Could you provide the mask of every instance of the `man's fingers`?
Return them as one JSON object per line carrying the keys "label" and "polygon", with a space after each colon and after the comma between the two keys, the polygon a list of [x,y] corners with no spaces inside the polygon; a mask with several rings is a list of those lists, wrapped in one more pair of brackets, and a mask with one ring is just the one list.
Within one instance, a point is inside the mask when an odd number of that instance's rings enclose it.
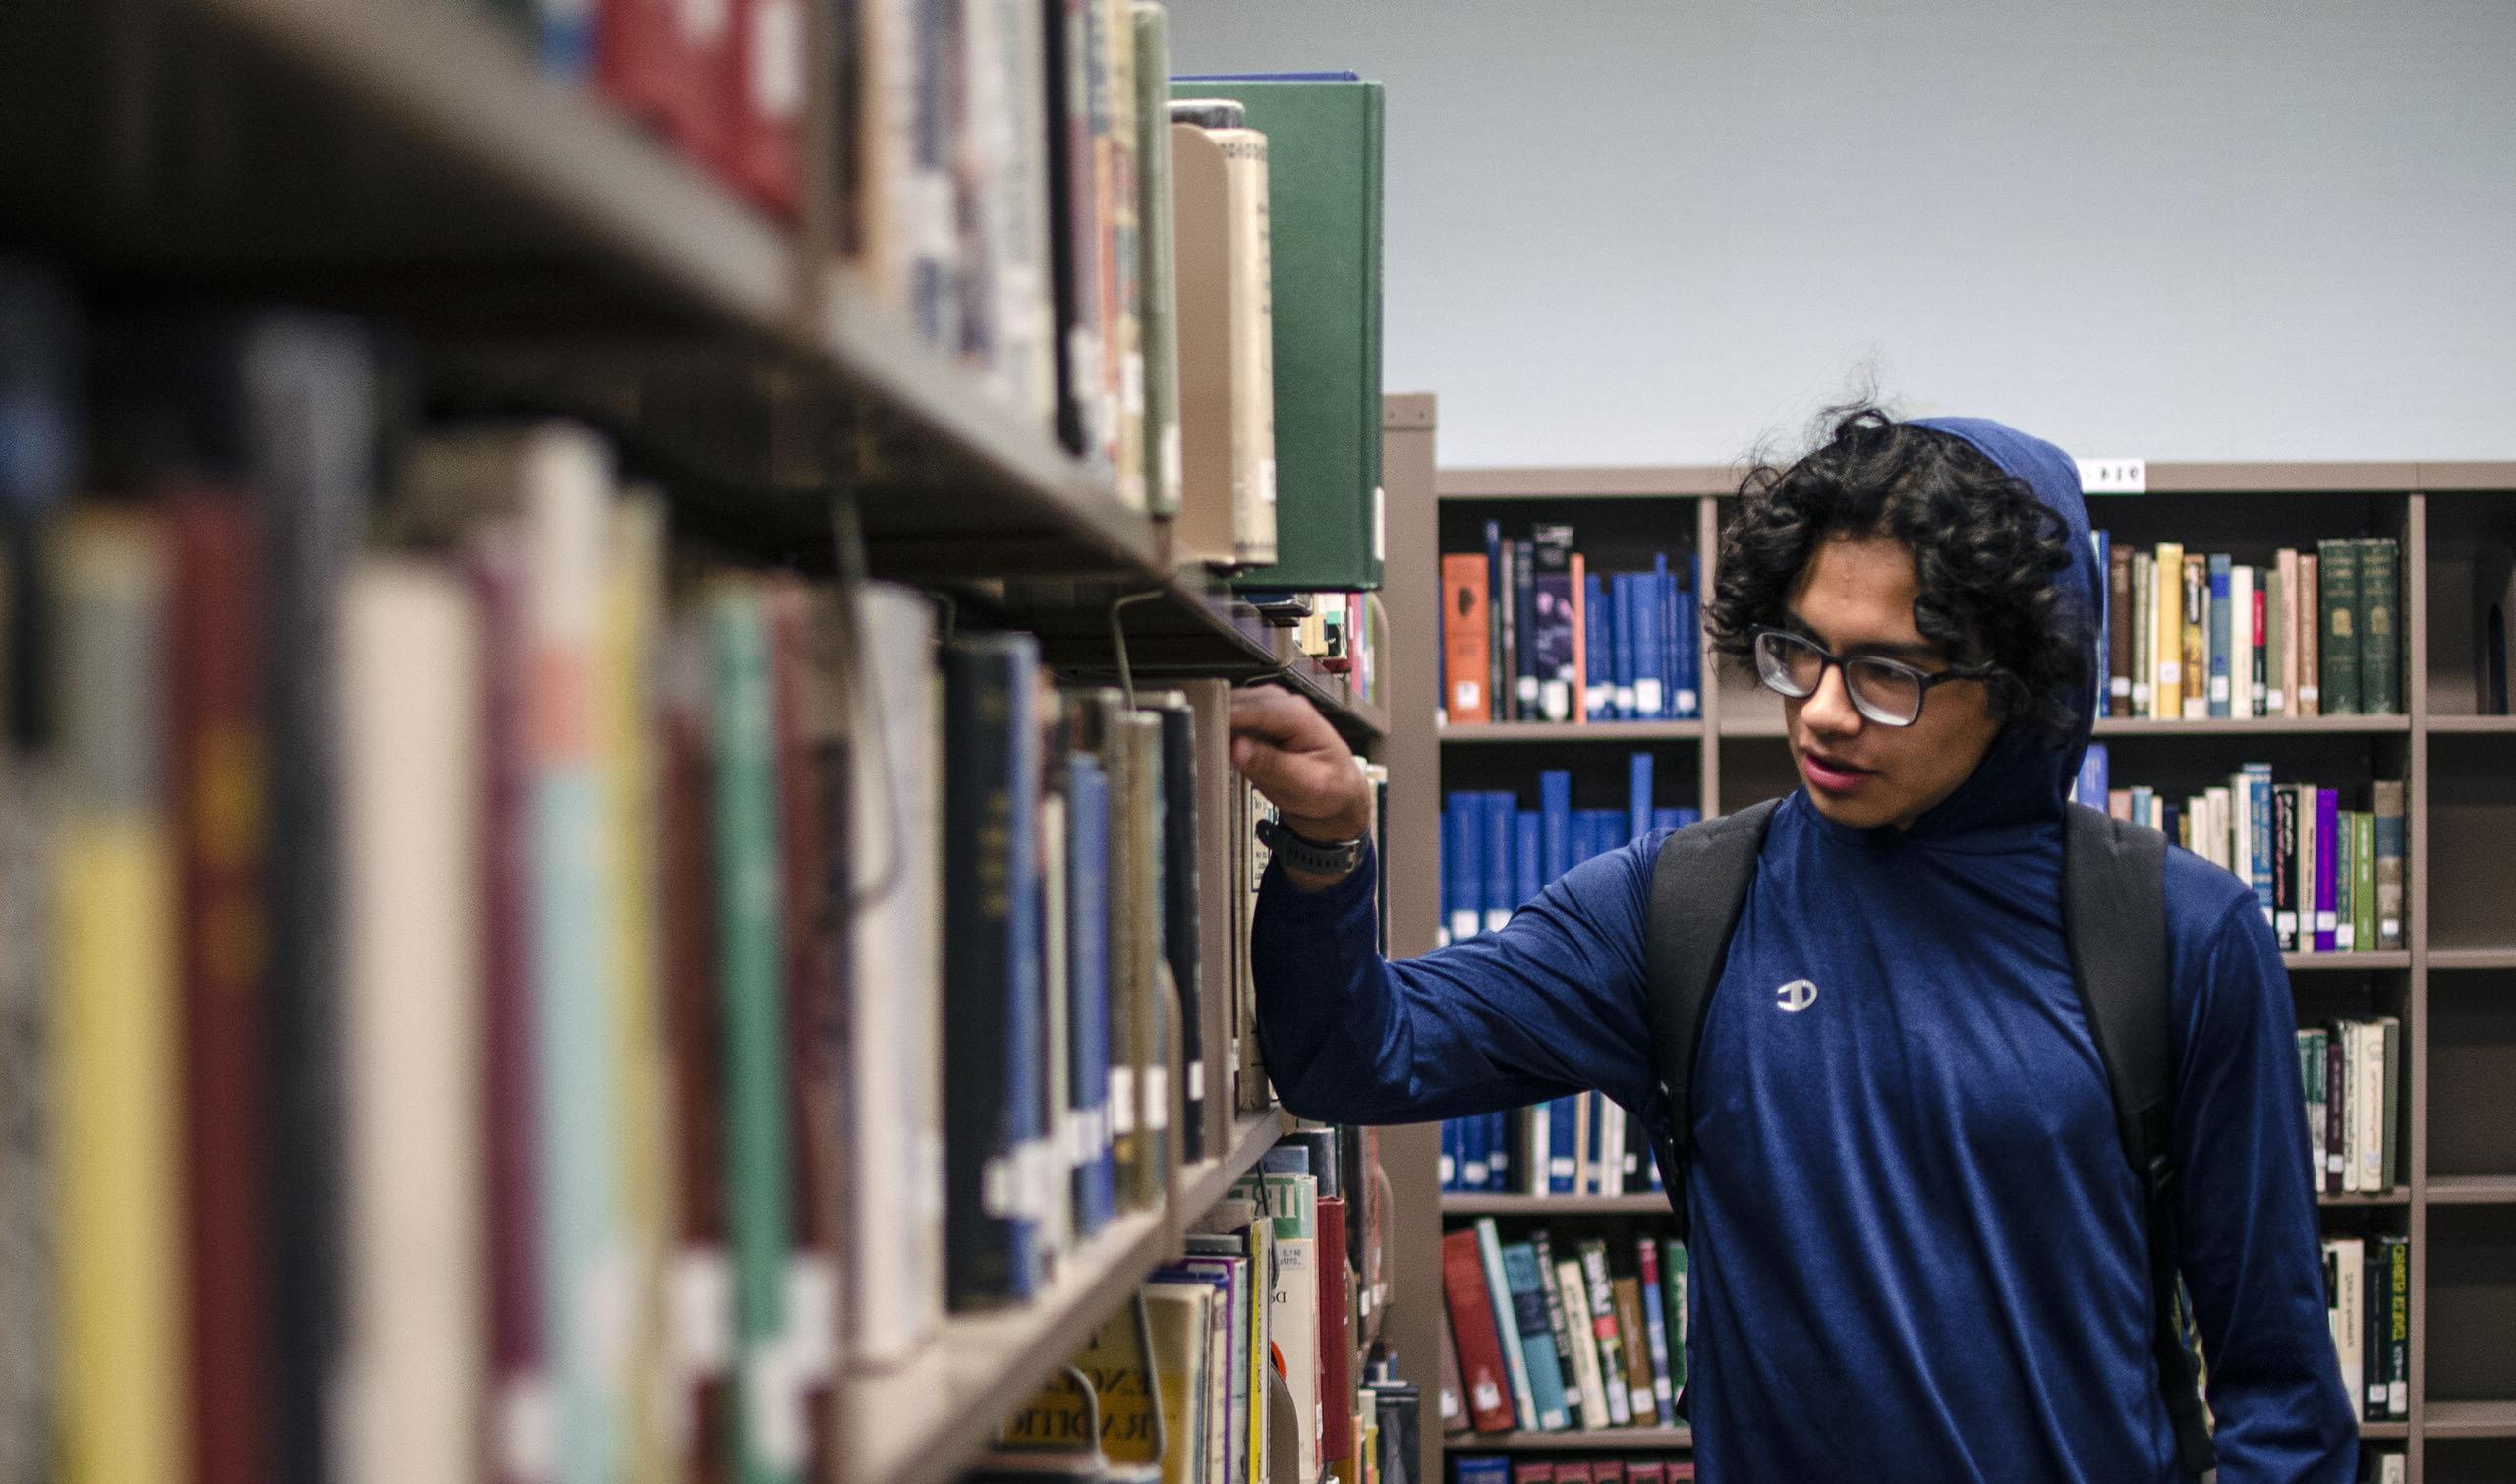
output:
{"label": "man's fingers", "polygon": [[1327,722],[1306,700],[1277,686],[1263,685],[1240,688],[1232,693],[1230,726],[1235,735],[1249,735],[1280,743],[1291,742],[1316,728],[1326,728]]}

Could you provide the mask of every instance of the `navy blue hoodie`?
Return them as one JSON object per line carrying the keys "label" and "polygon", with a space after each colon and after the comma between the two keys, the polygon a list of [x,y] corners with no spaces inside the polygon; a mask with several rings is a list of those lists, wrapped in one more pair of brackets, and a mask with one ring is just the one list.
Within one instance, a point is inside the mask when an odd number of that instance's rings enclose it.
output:
{"label": "navy blue hoodie", "polygon": [[[1775,813],[1705,1026],[1695,1077],[1693,1157],[1683,1193],[1690,1223],[1688,1375],[1698,1469],[1708,1484],[1826,1481],[2144,1484],[2174,1480],[2172,1437],[2154,1370],[2143,1193],[2119,1143],[2109,1088],[2066,958],[2060,893],[2062,812],[2091,722],[2087,704],[2063,745],[2006,729],[1966,783],[1908,828],[1854,829],[1824,819],[1797,792]],[[1658,833],[1572,870],[1498,931],[1414,960],[1385,962],[1373,951],[1372,865],[1323,893],[1301,893],[1272,872],[1261,892],[1253,947],[1261,1041],[1282,1101],[1301,1115],[1394,1123],[1492,1112],[1597,1087],[1654,1127],[1664,1125],[1644,1000],[1644,927]],[[2166,885],[2175,1037],[2181,1266],[2203,1338],[2222,1484],[2348,1484],[2359,1449],[2326,1320],[2289,989],[2274,941],[2249,885],[2192,854],[2170,850]],[[2082,613],[2093,612],[2098,573],[2074,465],[2057,448],[1992,422],[1948,419],[1929,425],[1968,440],[2028,485],[2068,523],[2078,559],[2062,579]],[[1804,1008],[1787,1011],[1776,992],[1801,979],[1817,987]]]}

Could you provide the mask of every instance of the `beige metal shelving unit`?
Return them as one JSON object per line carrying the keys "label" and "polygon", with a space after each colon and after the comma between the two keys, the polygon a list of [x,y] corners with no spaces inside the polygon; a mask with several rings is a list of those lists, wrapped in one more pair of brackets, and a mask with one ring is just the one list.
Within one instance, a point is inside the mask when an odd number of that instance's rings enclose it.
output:
{"label": "beige metal shelving unit", "polygon": [[[2177,538],[2206,547],[2254,552],[2338,534],[2393,535],[2403,542],[2404,715],[2231,721],[2100,720],[2117,775],[2200,781],[2255,758],[2313,778],[2401,776],[2409,781],[2408,948],[2389,952],[2286,955],[2302,1020],[2378,1011],[2402,1015],[2409,1049],[2403,1089],[2408,1180],[2388,1195],[2328,1197],[2319,1202],[2329,1230],[2408,1234],[2413,1255],[2411,1420],[2364,1427],[2365,1439],[2407,1444],[2413,1480],[2438,1484],[2516,1478],[2516,888],[2505,862],[2516,828],[2516,717],[2474,714],[2468,573],[2478,543],[2516,544],[2516,463],[2396,463],[2149,464],[2147,496],[2092,499],[2093,522],[2134,542]],[[1697,800],[1711,815],[1792,787],[1777,703],[1742,676],[1717,674],[1707,654],[1700,722],[1444,726],[1398,712],[1397,734],[1421,724],[1439,751],[1446,787],[1527,783],[1540,766],[1573,767],[1640,746],[1691,751]],[[1429,510],[1391,513],[1448,539],[1392,550],[1391,583],[1418,564],[1429,584],[1441,550],[1477,549],[1466,534],[1489,518],[1593,524],[1629,549],[1645,534],[1669,550],[1716,555],[1725,501],[1743,471],[1719,466],[1654,469],[1444,469]],[[1662,1210],[1658,1197],[1558,1198],[1453,1194],[1442,1201],[1446,1217],[1597,1222]],[[1603,1453],[1662,1446],[1637,1429],[1601,1434],[1461,1438],[1461,1450],[1588,1447]],[[1430,600],[1409,612],[1428,624],[1439,605]],[[1416,903],[1429,935],[1437,904]],[[1429,1242],[1414,1259],[1430,1269],[1438,1259]]]}

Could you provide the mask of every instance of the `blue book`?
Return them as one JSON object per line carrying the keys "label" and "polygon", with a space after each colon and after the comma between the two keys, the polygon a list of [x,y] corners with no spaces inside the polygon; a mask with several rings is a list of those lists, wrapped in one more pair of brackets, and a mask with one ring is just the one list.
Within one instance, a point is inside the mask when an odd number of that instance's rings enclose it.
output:
{"label": "blue book", "polygon": [[1513,718],[1508,702],[1513,678],[1505,672],[1507,652],[1503,619],[1506,611],[1504,545],[1500,520],[1487,520],[1483,528],[1487,569],[1487,648],[1489,715],[1498,722]]}
{"label": "blue book", "polygon": [[1512,555],[1515,674],[1512,678],[1518,720],[1543,720],[1541,679],[1533,542],[1526,539],[1515,539],[1509,543]]}
{"label": "blue book", "polygon": [[2098,580],[2096,585],[2094,715],[2108,715],[2111,691],[2111,655],[2108,640],[2111,630],[2110,530],[2094,529],[2090,535],[2095,554]]}
{"label": "blue book", "polygon": [[1541,874],[1545,882],[1551,883],[1569,871],[1573,863],[1572,848],[1571,773],[1564,770],[1546,770],[1539,774],[1540,810],[1542,820]]}
{"label": "blue book", "polygon": [[1661,716],[1675,718],[1685,714],[1680,706],[1676,657],[1676,585],[1669,568],[1667,554],[1655,553],[1651,588],[1653,596],[1655,651],[1662,687]]}
{"label": "blue book", "polygon": [[1547,1290],[1532,1244],[1516,1242],[1500,1246],[1500,1255],[1513,1311],[1514,1328],[1520,1345],[1537,1430],[1549,1431],[1568,1429],[1571,1424],[1546,1298]]}
{"label": "blue book", "polygon": [[1589,856],[1608,854],[1615,850],[1621,842],[1621,836],[1627,823],[1626,811],[1611,809],[1580,810],[1587,836],[1587,851]]}
{"label": "blue book", "polygon": [[1483,926],[1487,932],[1502,929],[1518,903],[1512,899],[1516,884],[1515,861],[1516,838],[1516,798],[1509,790],[1481,794],[1484,828],[1482,854],[1483,874],[1481,903]]}
{"label": "blue book", "polygon": [[1609,579],[1612,609],[1611,647],[1615,693],[1611,711],[1615,719],[1632,719],[1635,715],[1635,684],[1634,644],[1635,624],[1633,582],[1631,574],[1616,574]]}
{"label": "blue book", "polygon": [[[1671,1341],[1664,1313],[1663,1278],[1653,1245],[1654,1238],[1647,1232],[1637,1238],[1640,1259],[1639,1272],[1648,1352],[1651,1364],[1654,1409],[1659,1425],[1674,1426],[1677,1422],[1670,1357]],[[1657,1159],[1644,1161],[1651,1170],[1652,1189],[1659,1189]]]}
{"label": "blue book", "polygon": [[1681,718],[1695,719],[1701,716],[1701,656],[1696,592],[1692,589],[1680,589],[1675,596],[1675,682],[1677,701],[1675,714]]}
{"label": "blue book", "polygon": [[2237,802],[2244,812],[2246,850],[2241,862],[2267,920],[2276,922],[2273,876],[2273,785],[2271,765],[2264,763],[2246,763],[2239,777],[2245,788],[2245,796]]}
{"label": "blue book", "polygon": [[1614,714],[1613,615],[1602,575],[1585,572],[1583,582],[1583,623],[1584,637],[1582,708],[1589,720],[1604,720]]}
{"label": "blue book", "polygon": [[1658,576],[1651,573],[1636,573],[1627,579],[1632,594],[1634,716],[1641,719],[1655,719],[1664,715],[1667,699],[1661,646],[1662,619]]}
{"label": "blue book", "polygon": [[1459,1188],[1472,1191],[1485,1189],[1489,1181],[1487,1151],[1489,1122],[1482,1114],[1460,1119]]}
{"label": "blue book", "polygon": [[1442,846],[1444,913],[1450,942],[1464,942],[1483,929],[1483,876],[1482,857],[1484,834],[1483,801],[1480,794],[1457,790],[1446,795]]}
{"label": "blue book", "polygon": [[2207,558],[2209,597],[2209,666],[2208,716],[2220,718],[2231,716],[2231,563],[2228,553],[2210,553]]}
{"label": "blue book", "polygon": [[1639,839],[1648,834],[1653,823],[1653,757],[1648,751],[1635,751],[1630,755],[1629,765],[1629,823],[1628,839]]}
{"label": "blue book", "polygon": [[1068,754],[1068,851],[1067,937],[1070,1102],[1082,1150],[1073,1174],[1074,1220],[1080,1236],[1097,1235],[1115,1214],[1115,1162],[1107,1100],[1111,1053],[1107,941],[1108,806],[1106,777],[1095,753],[1078,750]]}
{"label": "blue book", "polygon": [[2106,812],[2110,780],[2110,768],[2107,745],[2101,742],[2090,742],[2085,751],[2073,794],[2075,801],[2101,813]]}
{"label": "blue book", "polygon": [[1441,1125],[1439,1164],[1439,1183],[1444,1190],[1460,1189],[1461,1166],[1460,1155],[1463,1119],[1444,1119]]}
{"label": "blue book", "polygon": [[944,836],[954,845],[944,853],[944,1197],[946,1272],[953,1309],[1030,1299],[1048,1277],[1035,1210],[988,1197],[1016,1170],[1035,1170],[1044,1138],[1039,935],[1039,729],[1033,715],[1039,690],[1039,642],[1026,634],[969,634],[944,646]]}
{"label": "blue book", "polygon": [[1515,908],[1533,901],[1549,879],[1543,876],[1543,833],[1541,814],[1534,810],[1517,810],[1515,819]]}
{"label": "blue book", "polygon": [[1653,810],[1653,829],[1678,830],[1699,822],[1700,811],[1690,807],[1660,807]]}
{"label": "blue book", "polygon": [[1511,1170],[1509,1115],[1501,1112],[1485,1114],[1486,1132],[1485,1136],[1488,1172],[1487,1189],[1499,1192],[1508,1192]]}
{"label": "blue book", "polygon": [[1578,1148],[1575,1141],[1578,1095],[1569,1095],[1552,1100],[1549,1106],[1549,1147],[1546,1153],[1546,1190],[1552,1194],[1573,1194],[1578,1168]]}
{"label": "blue book", "polygon": [[1453,1484],[1511,1484],[1511,1456],[1503,1455],[1458,1456],[1453,1464]]}

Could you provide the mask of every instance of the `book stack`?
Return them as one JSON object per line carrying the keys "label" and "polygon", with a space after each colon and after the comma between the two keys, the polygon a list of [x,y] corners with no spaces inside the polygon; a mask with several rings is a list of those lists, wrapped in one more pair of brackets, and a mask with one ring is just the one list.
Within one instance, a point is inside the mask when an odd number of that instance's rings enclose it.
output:
{"label": "book stack", "polygon": [[1501,521],[1487,521],[1484,552],[1447,553],[1441,562],[1443,716],[1447,722],[1686,719],[1700,716],[1701,657],[1697,604],[1700,579],[1690,558],[1674,570],[1666,553],[1657,554],[1649,570],[1610,574],[1597,571],[1575,547],[1572,526],[1536,524],[1527,538],[1505,538]]}
{"label": "book stack", "polygon": [[1592,1090],[1515,1111],[1444,1120],[1439,1169],[1442,1188],[1449,1191],[1570,1196],[1619,1196],[1662,1191],[1662,1173],[1641,1125],[1607,1096]]}
{"label": "book stack", "polygon": [[[561,1458],[590,1477],[657,1477],[700,1463],[772,1480],[829,1464],[837,1368],[893,1369],[915,1358],[945,1313],[1024,1303],[1119,1212],[1153,1208],[1228,1109],[1268,1106],[1245,973],[1253,798],[1226,762],[1229,685],[1205,680],[1143,698],[1051,686],[1028,635],[971,632],[939,644],[934,606],[912,590],[668,560],[660,496],[621,479],[600,436],[562,421],[378,431],[372,410],[398,404],[359,328],[324,316],[272,314],[117,327],[98,355],[92,403],[71,406],[73,377],[12,378],[29,416],[95,429],[92,479],[62,471],[20,501],[11,571],[47,600],[16,605],[0,641],[13,673],[69,677],[13,702],[11,779],[53,778],[52,803],[10,791],[11,879],[51,884],[50,957],[22,942],[39,1077],[64,1095],[0,1197],[10,1225],[49,1224],[55,1270],[0,1274],[61,1293],[59,1339],[0,1334],[10,1366],[48,1376],[60,1446],[80,1478],[177,1478],[194,1453],[251,1478],[336,1454],[367,1477],[448,1480]],[[56,343],[16,349],[74,365],[67,313]],[[1206,1050],[1209,1005],[1234,1044]]]}
{"label": "book stack", "polygon": [[1661,830],[1681,828],[1701,819],[1699,809],[1655,805],[1655,757],[1639,750],[1629,755],[1627,801],[1623,808],[1573,808],[1572,772],[1555,769],[1539,773],[1537,809],[1522,807],[1519,794],[1510,790],[1452,791],[1446,794],[1441,845],[1443,943],[1462,942],[1480,932],[1499,930],[1516,909],[1572,867]]}
{"label": "book stack", "polygon": [[1644,1233],[1614,1246],[1602,1239],[1581,1240],[1559,1250],[1542,1227],[1521,1241],[1503,1242],[1493,1218],[1482,1218],[1469,1229],[1449,1231],[1442,1239],[1443,1293],[1459,1378],[1460,1415],[1443,1418],[1446,1432],[1606,1432],[1623,1427],[1675,1427],[1677,1398],[1686,1382],[1687,1256],[1683,1244]]}
{"label": "book stack", "polygon": [[2400,1019],[2390,1016],[2344,1020],[2296,1032],[2304,1093],[2315,1187],[2325,1194],[2380,1195],[2399,1189],[2403,1179],[2400,1123],[2402,1062]]}
{"label": "book stack", "polygon": [[1694,1461],[1681,1455],[1660,1455],[1546,1461],[1493,1457],[1461,1457],[1457,1466],[1457,1484],[1690,1484],[1696,1478]]}
{"label": "book stack", "polygon": [[2378,779],[2368,786],[2368,810],[2342,809],[2342,790],[2274,781],[2270,764],[2247,763],[2229,780],[2177,803],[2146,786],[2111,787],[2104,744],[2092,744],[2076,791],[2079,801],[2166,833],[2169,839],[2251,883],[2284,952],[2364,952],[2404,948],[2405,783]]}
{"label": "book stack", "polygon": [[2189,551],[2179,542],[2161,542],[2146,551],[2116,544],[2107,531],[2093,534],[2108,574],[2102,714],[2115,717],[2196,719],[2400,713],[2401,701],[2399,543],[2392,537],[2321,540],[2313,549],[2283,547],[2261,566],[2231,561],[2230,554]]}
{"label": "book stack", "polygon": [[2360,1422],[2407,1420],[2410,1350],[2410,1258],[2408,1237],[2382,1234],[2372,1238],[2349,1237],[2325,1240],[2321,1245],[2327,1300],[2327,1319],[2339,1356],[2342,1377]]}
{"label": "book stack", "polygon": [[1130,1468],[1172,1484],[1258,1484],[1277,1475],[1268,1413],[1271,1395],[1284,1393],[1300,1477],[1360,1483],[1383,1474],[1390,1454],[1411,1460],[1419,1430],[1417,1390],[1380,1368],[1368,1374],[1356,1356],[1374,1306],[1368,1274],[1379,1272],[1382,1215],[1365,1213],[1361,1195],[1376,1183],[1362,1130],[1308,1128],[1289,1135],[1185,1236],[1185,1256],[1155,1273],[1131,1304],[1096,1330],[1064,1373],[1005,1423],[978,1473],[995,1478],[1075,1477],[1069,1456],[1090,1434],[1084,1422],[1097,1402],[1100,1455],[1123,1477]]}

